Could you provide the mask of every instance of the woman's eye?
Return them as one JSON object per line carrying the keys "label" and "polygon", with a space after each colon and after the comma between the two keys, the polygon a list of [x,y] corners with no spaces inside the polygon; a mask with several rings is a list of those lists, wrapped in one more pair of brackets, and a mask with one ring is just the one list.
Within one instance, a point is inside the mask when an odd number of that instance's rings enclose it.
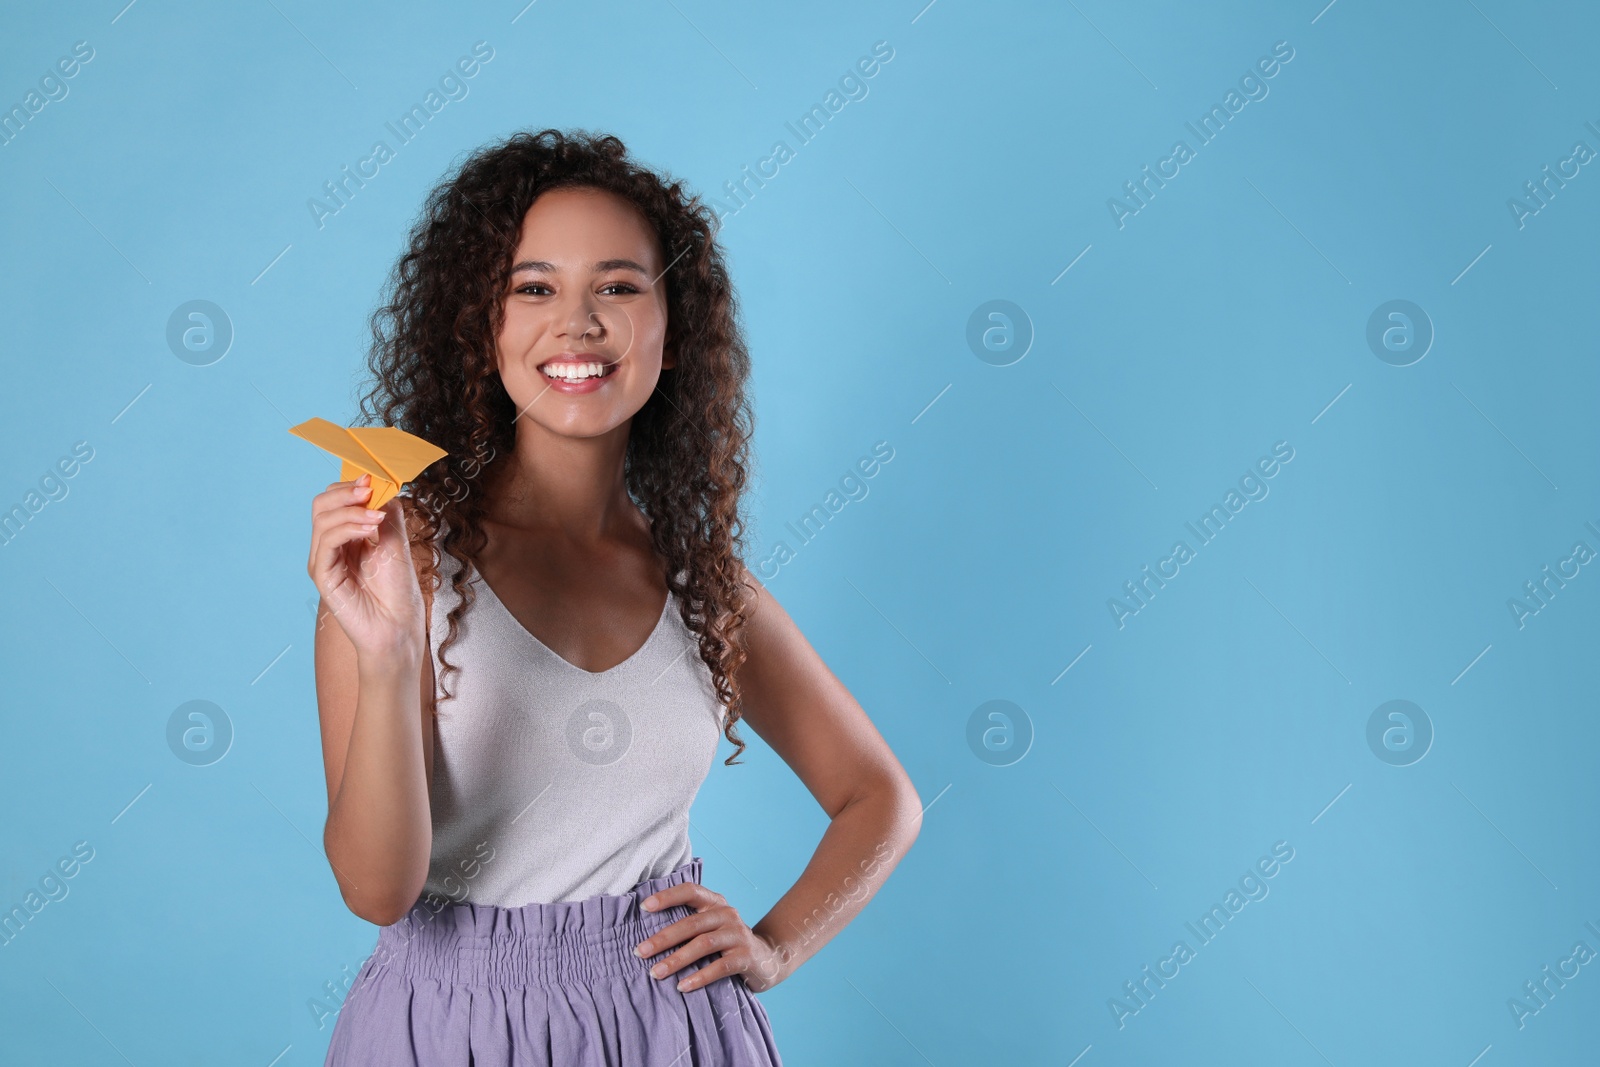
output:
{"label": "woman's eye", "polygon": [[[624,282],[612,282],[602,287],[600,291],[604,293],[615,291],[622,293],[629,293],[636,294],[641,291],[631,284]],[[549,291],[549,287],[542,283],[529,283],[514,289],[515,292],[532,296],[542,294],[536,290],[546,293]]]}

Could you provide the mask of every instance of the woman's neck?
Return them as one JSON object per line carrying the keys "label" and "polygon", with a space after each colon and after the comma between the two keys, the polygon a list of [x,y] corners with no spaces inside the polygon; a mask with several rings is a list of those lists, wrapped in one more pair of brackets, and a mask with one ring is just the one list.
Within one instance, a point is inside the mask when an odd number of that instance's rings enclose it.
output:
{"label": "woman's neck", "polygon": [[616,537],[619,530],[636,524],[640,514],[627,493],[623,470],[630,425],[626,423],[603,435],[584,439],[551,433],[527,419],[519,423],[515,448],[490,471],[486,519],[516,529],[549,531],[577,545]]}

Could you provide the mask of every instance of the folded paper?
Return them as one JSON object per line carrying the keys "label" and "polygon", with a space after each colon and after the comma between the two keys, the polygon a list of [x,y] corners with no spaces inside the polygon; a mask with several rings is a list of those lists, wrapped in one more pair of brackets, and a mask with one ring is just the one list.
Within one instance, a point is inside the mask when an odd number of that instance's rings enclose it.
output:
{"label": "folded paper", "polygon": [[288,429],[292,433],[343,460],[340,481],[353,481],[365,473],[371,475],[371,494],[365,506],[378,510],[397,494],[404,483],[414,478],[430,465],[449,453],[423,439],[397,428],[360,426],[346,428],[321,418],[315,417]]}

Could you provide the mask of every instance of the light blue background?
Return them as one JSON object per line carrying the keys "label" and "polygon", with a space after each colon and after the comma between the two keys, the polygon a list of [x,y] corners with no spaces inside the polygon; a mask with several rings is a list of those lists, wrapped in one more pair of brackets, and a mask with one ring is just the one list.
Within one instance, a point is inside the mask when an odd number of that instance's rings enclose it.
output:
{"label": "light blue background", "polygon": [[[352,419],[370,311],[422,198],[464,152],[521,128],[580,127],[616,132],[639,157],[718,197],[881,39],[895,56],[722,230],[754,356],[759,476],[747,556],[754,567],[878,440],[895,456],[768,584],[894,747],[928,805],[921,838],[865,912],[790,980],[762,995],[787,1064],[1576,1064],[1591,1061],[1600,1031],[1600,965],[1588,965],[1519,1030],[1506,1001],[1600,926],[1595,705],[1600,569],[1590,564],[1520,629],[1506,602],[1600,526],[1594,325],[1600,173],[1588,165],[1520,229],[1506,203],[1600,124],[1593,12],[1551,2],[1038,4],[625,4],[321,5],[295,0],[227,5],[111,2],[8,13],[0,48],[0,103],[9,108],[79,39],[95,56],[1,153],[6,309],[0,508],[15,505],[78,440],[95,455],[0,553],[5,605],[0,905],[9,910],[81,839],[95,856],[0,954],[6,1062],[320,1065],[331,1029],[307,1005],[360,966],[377,930],[345,910],[319,846],[326,801],[312,679],[308,504],[332,466],[284,428],[312,415]],[[753,921],[799,876],[826,821],[802,785],[748,728],[745,767],[714,766],[692,816],[706,880]],[[1213,542],[1120,630],[1106,604],[1281,440],[1295,456]],[[1108,1004],[1279,840],[1296,850],[1268,887],[1120,1030]],[[495,58],[323,228],[306,205],[479,40]],[[1256,99],[1119,230],[1106,206],[1280,41],[1295,52]],[[219,303],[237,331],[226,357],[203,368],[178,360],[165,342],[167,316],[193,298]],[[1425,359],[1396,368],[1366,346],[1367,317],[1391,298],[1420,304],[1437,333]],[[1392,767],[1367,747],[1368,715],[1397,697],[1423,707],[1437,735],[1419,763]],[[168,716],[194,698],[224,707],[236,734],[223,760],[195,768],[167,748]],[[1021,306],[1036,336],[1025,358],[1004,368],[979,359],[964,340],[973,310],[995,298]],[[1021,706],[1034,737],[1020,762],[992,767],[967,745],[968,718],[995,698]]]}

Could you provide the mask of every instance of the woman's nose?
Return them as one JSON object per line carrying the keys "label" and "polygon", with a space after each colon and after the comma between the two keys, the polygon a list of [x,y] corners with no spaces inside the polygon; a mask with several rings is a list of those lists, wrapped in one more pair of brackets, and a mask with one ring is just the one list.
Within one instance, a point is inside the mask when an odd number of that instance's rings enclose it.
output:
{"label": "woman's nose", "polygon": [[623,358],[632,347],[635,329],[627,309],[608,304],[591,293],[584,292],[570,297],[570,304],[562,308],[565,341],[575,348],[585,344],[603,344],[615,358]]}
{"label": "woman's nose", "polygon": [[573,299],[571,306],[566,311],[566,319],[565,323],[567,334],[571,339],[579,339],[591,333],[603,334],[606,327],[596,302],[586,293],[582,293]]}

